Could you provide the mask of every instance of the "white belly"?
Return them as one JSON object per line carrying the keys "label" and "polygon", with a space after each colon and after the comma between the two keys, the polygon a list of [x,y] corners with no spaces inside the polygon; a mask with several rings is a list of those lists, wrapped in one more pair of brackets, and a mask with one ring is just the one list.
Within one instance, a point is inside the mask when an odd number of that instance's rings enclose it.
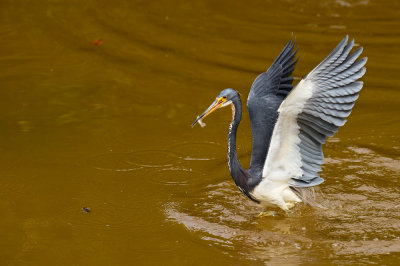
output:
{"label": "white belly", "polygon": [[302,201],[289,187],[287,182],[272,181],[267,179],[268,180],[263,180],[260,184],[255,187],[251,194],[255,199],[259,200],[261,205],[267,207],[275,207],[277,206],[281,208],[286,211],[293,207],[297,203]]}

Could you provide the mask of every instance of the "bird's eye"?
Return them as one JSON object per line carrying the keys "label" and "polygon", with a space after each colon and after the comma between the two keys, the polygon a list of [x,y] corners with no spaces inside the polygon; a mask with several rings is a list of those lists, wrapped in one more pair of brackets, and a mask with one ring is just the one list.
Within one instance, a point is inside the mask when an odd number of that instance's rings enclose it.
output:
{"label": "bird's eye", "polygon": [[227,99],[227,96],[224,96],[221,98],[226,99]]}

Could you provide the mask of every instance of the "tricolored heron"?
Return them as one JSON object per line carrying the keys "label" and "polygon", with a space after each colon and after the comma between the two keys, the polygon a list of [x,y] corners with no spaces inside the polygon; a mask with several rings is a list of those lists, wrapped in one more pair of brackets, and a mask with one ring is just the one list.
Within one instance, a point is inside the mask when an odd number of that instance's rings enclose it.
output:
{"label": "tricolored heron", "polygon": [[314,187],[320,184],[324,181],[319,175],[323,161],[322,145],[327,139],[335,134],[340,126],[344,125],[359,95],[363,82],[358,80],[364,75],[367,58],[358,59],[362,51],[362,47],[351,53],[350,52],[354,45],[354,40],[348,41],[347,35],[327,57],[293,88],[292,84],[293,80],[292,73],[297,61],[294,49],[295,44],[291,39],[267,71],[259,75],[253,83],[247,101],[247,106],[251,124],[252,134],[252,150],[249,170],[244,169],[238,161],[236,150],[236,139],[237,131],[242,115],[242,107],[240,95],[236,90],[228,88],[221,91],[211,106],[195,120],[192,125],[201,124],[203,119],[214,111],[222,107],[231,105],[233,118],[229,126],[228,143],[228,165],[230,173],[235,183],[242,192],[252,200],[264,206],[277,206],[286,211],[292,207],[298,202],[312,202],[307,200]]}

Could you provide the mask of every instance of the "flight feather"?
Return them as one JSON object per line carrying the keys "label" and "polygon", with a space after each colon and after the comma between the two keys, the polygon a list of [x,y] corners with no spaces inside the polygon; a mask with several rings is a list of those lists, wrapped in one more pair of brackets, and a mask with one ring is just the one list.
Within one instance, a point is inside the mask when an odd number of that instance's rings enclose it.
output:
{"label": "flight feather", "polygon": [[293,187],[310,187],[320,184],[323,180],[319,175],[323,161],[322,146],[325,142],[327,137],[333,136],[337,131],[339,127],[345,124],[346,120],[352,109],[363,85],[362,81],[358,81],[364,74],[366,70],[364,66],[368,58],[357,59],[363,51],[361,47],[351,54],[350,52],[354,45],[354,40],[348,41],[347,35],[328,56],[303,79],[298,84],[280,105],[278,118],[274,128],[268,153],[263,169],[262,177],[271,181],[284,181]]}

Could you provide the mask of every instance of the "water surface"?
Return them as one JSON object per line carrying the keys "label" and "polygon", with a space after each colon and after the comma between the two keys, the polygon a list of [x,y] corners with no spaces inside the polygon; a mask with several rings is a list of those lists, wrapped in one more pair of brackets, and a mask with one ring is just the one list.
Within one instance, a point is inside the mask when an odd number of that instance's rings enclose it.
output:
{"label": "water surface", "polygon": [[[370,263],[394,264],[400,260],[400,118],[400,76],[400,4],[396,1],[350,0],[322,1],[249,1],[234,3],[226,1],[62,1],[5,1],[0,4],[0,212],[0,265],[7,265],[272,265],[276,264],[305,265]],[[325,158],[321,202],[327,207],[326,211],[298,205],[290,216],[281,215],[259,219],[257,215],[262,209],[241,195],[230,178],[226,163],[226,133],[231,116],[228,108],[206,119],[207,128],[189,127],[194,118],[208,106],[221,89],[228,87],[236,88],[245,100],[253,79],[268,67],[294,33],[301,57],[294,73],[297,80],[306,75],[347,33],[366,49],[364,53],[369,58],[364,88],[347,124],[324,146]],[[246,113],[238,134],[238,154],[243,166],[248,165],[251,151],[251,131]]]}

